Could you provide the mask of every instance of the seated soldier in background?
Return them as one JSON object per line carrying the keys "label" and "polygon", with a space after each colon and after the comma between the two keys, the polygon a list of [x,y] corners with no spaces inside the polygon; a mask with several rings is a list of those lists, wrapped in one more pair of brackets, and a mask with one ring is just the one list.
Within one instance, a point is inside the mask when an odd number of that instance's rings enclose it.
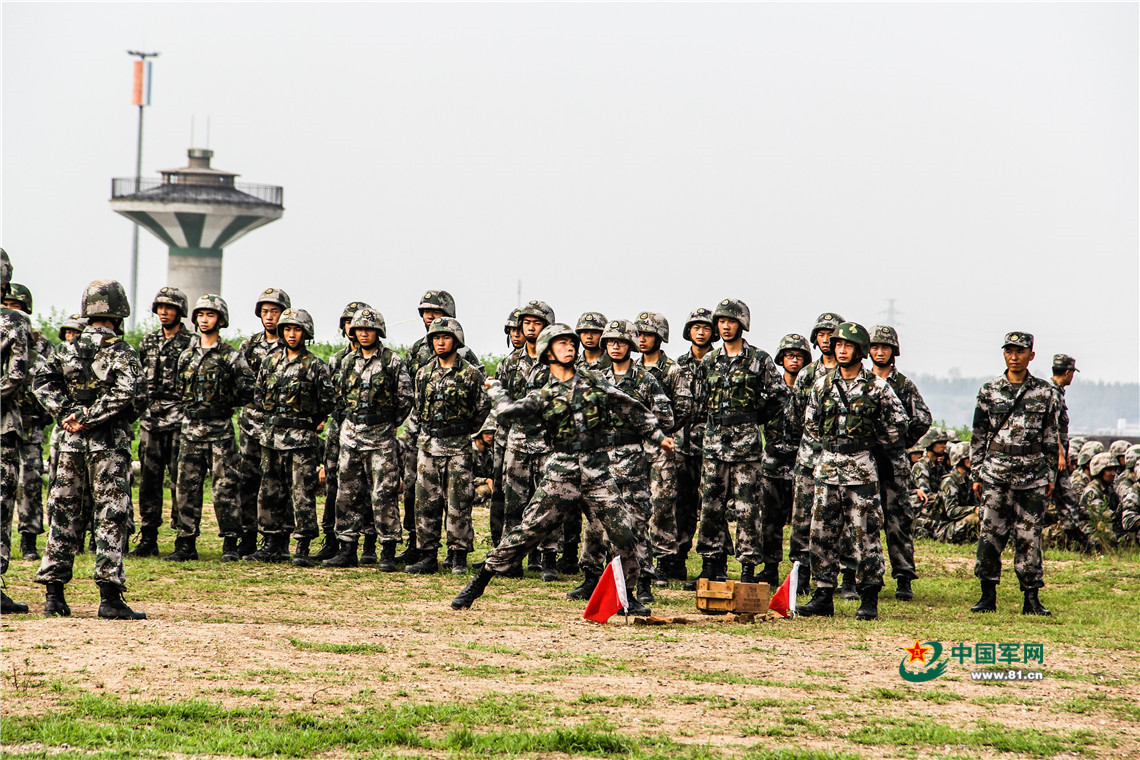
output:
{"label": "seated soldier in background", "polygon": [[1089,551],[1102,551],[1116,543],[1112,528],[1118,505],[1116,494],[1113,488],[1113,482],[1122,468],[1116,458],[1110,452],[1102,452],[1093,457],[1089,465],[1090,481],[1081,494],[1077,511],[1077,528],[1084,536]]}
{"label": "seated soldier in background", "polygon": [[970,479],[969,442],[958,442],[950,447],[950,463],[952,470],[941,480],[940,491],[942,508],[940,517],[933,529],[933,537],[941,541],[957,544],[976,542],[978,535],[977,528],[978,524],[977,503]]}

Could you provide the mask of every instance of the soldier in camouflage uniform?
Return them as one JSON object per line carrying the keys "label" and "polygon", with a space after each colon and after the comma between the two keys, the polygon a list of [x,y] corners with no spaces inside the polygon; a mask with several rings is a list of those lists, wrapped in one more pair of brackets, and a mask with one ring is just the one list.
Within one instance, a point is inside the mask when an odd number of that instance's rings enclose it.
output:
{"label": "soldier in camouflage uniform", "polygon": [[723,299],[714,311],[713,318],[723,345],[709,353],[701,363],[696,382],[699,412],[705,419],[701,481],[701,513],[697,550],[702,557],[701,579],[723,580],[727,578],[727,552],[731,544],[727,523],[735,511],[737,524],[736,556],[742,565],[741,582],[753,582],[755,565],[763,561],[761,537],[763,426],[784,409],[790,392],[768,353],[747,343],[742,334],[750,329],[750,313],[746,303],[736,299]]}
{"label": "soldier in camouflage uniform", "polygon": [[584,312],[577,321],[576,332],[581,342],[581,351],[575,365],[587,369],[603,371],[608,368],[610,359],[600,344],[602,334],[609,322],[608,318],[600,312]]}
{"label": "soldier in camouflage uniform", "polygon": [[123,286],[114,280],[95,280],[85,290],[82,313],[90,322],[75,343],[61,343],[35,381],[36,397],[62,428],[59,459],[48,499],[52,520],[44,555],[34,581],[46,585],[44,615],[71,615],[64,594],[64,585],[71,581],[74,558],[84,529],[84,487],[89,484],[95,497],[96,556],[93,576],[101,592],[100,619],[144,619],[146,614],[132,611],[121,598],[126,588],[123,554],[132,507],[129,487],[132,425],[141,410],[143,379],[137,353],[121,338],[121,321],[130,315],[130,306]]}
{"label": "soldier in camouflage uniform", "polygon": [[977,468],[974,490],[981,503],[976,569],[983,595],[971,611],[979,613],[996,611],[996,591],[1001,575],[1001,555],[1012,533],[1014,544],[1014,568],[1024,595],[1023,614],[1050,615],[1038,599],[1038,589],[1044,585],[1041,552],[1041,521],[1045,501],[1055,488],[1059,441],[1057,395],[1050,384],[1029,374],[1028,365],[1033,358],[1033,335],[1017,331],[1006,334],[1002,351],[1008,371],[983,385],[978,394],[971,443],[971,460]]}
{"label": "soldier in camouflage uniform", "polygon": [[628,614],[651,614],[633,595],[641,570],[635,555],[636,534],[632,515],[613,479],[612,459],[616,420],[620,420],[627,432],[634,432],[669,449],[674,442],[664,436],[651,412],[594,372],[574,368],[579,338],[569,326],[555,323],[544,330],[536,343],[541,362],[551,364],[551,382],[513,402],[495,380],[488,383],[496,403],[496,413],[502,418],[532,417],[542,419],[553,448],[541,481],[525,511],[523,522],[510,531],[490,554],[480,571],[451,603],[453,609],[466,609],[480,596],[493,576],[516,564],[531,549],[541,544],[546,536],[560,526],[565,510],[581,502],[588,517],[602,523],[612,553],[621,557],[629,599]]}
{"label": "soldier in camouflage uniform", "polygon": [[[0,528],[0,577],[8,571],[10,553],[10,536],[13,507],[16,501],[20,465],[19,454],[22,435],[22,420],[18,402],[29,373],[29,357],[32,331],[29,319],[22,312],[0,305],[0,422],[0,481],[2,488],[0,495],[0,509],[2,513]],[[0,296],[6,298],[10,287],[13,268],[7,252],[0,248],[0,271],[2,275],[2,290]],[[0,592],[0,614],[28,613],[28,605],[13,601],[6,593]]]}
{"label": "soldier in camouflage uniform", "polygon": [[[39,403],[32,392],[32,381],[53,350],[52,343],[37,330],[32,329],[29,345],[28,370],[18,401],[22,427],[22,437],[18,452],[20,462],[18,479],[19,487],[17,510],[22,558],[28,560],[40,559],[37,549],[37,536],[43,532],[43,443],[44,429],[51,421],[51,417]],[[8,293],[3,298],[3,306],[30,316],[33,308],[32,294],[25,285],[10,282]]]}
{"label": "soldier in camouflage uniform", "polygon": [[1140,445],[1133,445],[1126,454],[1126,468],[1122,475],[1117,477],[1113,485],[1119,501],[1119,506],[1113,526],[1117,542],[1122,545],[1140,545]]}
{"label": "soldier in camouflage uniform", "polygon": [[437,572],[441,525],[446,518],[446,540],[453,574],[467,574],[467,554],[472,550],[474,537],[471,515],[473,496],[473,478],[470,439],[482,426],[492,403],[486,393],[483,373],[458,356],[465,343],[462,327],[454,318],[442,317],[433,322],[427,334],[437,356],[418,370],[415,379],[415,402],[413,413],[419,427],[416,496],[418,560],[405,568],[407,573],[428,574]]}
{"label": "soldier in camouflage uniform", "polygon": [[139,346],[138,357],[143,370],[147,407],[140,421],[138,452],[140,468],[138,511],[139,517],[140,540],[130,556],[158,556],[157,534],[162,522],[164,474],[169,470],[172,492],[172,527],[176,527],[176,508],[173,497],[177,484],[177,468],[179,439],[182,417],[179,401],[179,382],[177,374],[177,362],[182,353],[197,342],[197,336],[182,323],[189,311],[186,295],[177,288],[165,286],[154,296],[151,311],[159,316],[160,328],[144,336]]}
{"label": "soldier in camouflage uniform", "polygon": [[292,565],[309,568],[313,563],[309,556],[310,543],[319,533],[315,504],[320,456],[318,435],[334,407],[334,394],[327,364],[307,349],[306,341],[314,339],[314,322],[306,310],[289,308],[284,311],[277,323],[284,347],[266,357],[258,373],[255,396],[264,414],[264,426],[261,438],[262,463],[258,503],[258,528],[265,539],[265,546],[242,559],[265,562],[287,561],[290,529],[297,540]]}
{"label": "soldier in camouflage uniform", "polygon": [[[77,313],[72,315],[61,324],[58,335],[60,342],[74,342],[86,327],[87,320]],[[49,443],[48,476],[49,487],[55,477],[59,448],[59,439],[64,430],[58,425],[53,425]],[[84,511],[85,517],[83,523],[89,533],[90,543],[90,550],[94,552],[94,517],[93,500],[89,486],[84,491]],[[80,533],[78,554],[85,553],[84,546],[84,536]],[[50,525],[51,519],[51,514],[48,510],[47,518]]]}
{"label": "soldier in camouflage uniform", "polygon": [[191,322],[197,327],[201,337],[197,344],[187,349],[178,360],[178,372],[183,419],[181,427],[176,495],[178,536],[175,541],[175,551],[164,559],[171,561],[197,560],[196,538],[200,533],[204,481],[210,476],[214,509],[223,543],[221,560],[225,562],[239,560],[238,544],[242,530],[240,491],[241,461],[235,438],[232,419],[236,408],[245,405],[253,397],[254,375],[242,354],[220,338],[220,331],[229,326],[228,304],[219,295],[207,294],[199,298],[191,313]]}
{"label": "soldier in camouflage uniform", "polygon": [[942,480],[940,486],[942,511],[940,520],[932,528],[933,537],[944,542],[958,544],[976,542],[978,537],[978,521],[977,505],[970,478],[969,442],[960,442],[951,445],[949,457],[952,469]]}
{"label": "soldier in camouflage uniform", "polygon": [[[503,525],[505,510],[505,498],[503,490],[503,469],[509,426],[499,424],[496,419],[492,455],[492,479],[493,485],[490,500],[490,528],[492,544],[497,544],[503,533]],[[520,310],[516,307],[508,316],[504,324],[504,331],[511,354],[523,348],[525,342],[519,322],[520,318]],[[496,378],[501,380],[500,371],[506,363],[501,361],[496,369]]]}
{"label": "soldier in camouflage uniform", "polygon": [[894,328],[887,325],[876,325],[871,332],[870,357],[873,363],[872,371],[887,382],[901,402],[909,419],[903,439],[892,447],[879,449],[874,454],[880,473],[880,495],[884,516],[884,530],[892,574],[896,581],[896,600],[907,601],[913,599],[912,581],[917,578],[914,560],[914,513],[910,497],[912,470],[905,449],[914,445],[931,426],[932,418],[930,411],[914,383],[896,369],[896,360],[900,353],[899,338]]}
{"label": "soldier in camouflage uniform", "polygon": [[[241,469],[240,497],[242,512],[242,536],[238,548],[239,555],[245,557],[255,553],[258,522],[258,497],[261,479],[261,439],[265,425],[265,416],[256,397],[253,402],[244,407],[239,418]],[[270,287],[261,293],[255,305],[255,315],[261,320],[263,331],[243,340],[239,349],[255,377],[259,375],[262,364],[267,357],[283,349],[284,343],[279,339],[278,322],[284,310],[291,307],[291,299],[285,291]]]}
{"label": "soldier in camouflage uniform", "polygon": [[[789,543],[789,560],[801,562],[797,586],[799,595],[810,594],[810,535],[815,486],[814,471],[820,453],[819,442],[814,439],[813,432],[805,429],[801,439],[795,465],[792,516],[792,527]],[[834,312],[826,312],[818,316],[808,339],[820,350],[820,358],[807,365],[798,375],[792,393],[792,414],[802,423],[812,387],[817,377],[838,367],[831,344],[832,333],[844,319]]]}
{"label": "soldier in camouflage uniform", "polygon": [[340,485],[336,506],[336,536],[339,546],[338,554],[324,561],[325,567],[351,567],[357,564],[356,550],[359,536],[371,528],[382,544],[377,566],[381,572],[395,572],[396,546],[402,534],[398,497],[401,464],[396,439],[396,425],[407,416],[413,404],[412,379],[402,358],[380,341],[387,336],[383,314],[369,307],[355,312],[347,329],[358,346],[343,358],[338,374],[333,378],[337,405],[344,415],[339,430],[339,464]]}
{"label": "soldier in camouflage uniform", "polygon": [[[1069,448],[1069,417],[1065,395],[1067,387],[1073,382],[1077,370],[1075,358],[1065,354],[1057,354],[1053,356],[1051,382],[1058,397],[1058,424],[1060,445],[1059,462],[1054,492],[1046,505],[1044,520],[1044,530],[1063,531],[1071,542],[1080,546],[1083,535],[1076,527],[1077,500],[1080,494],[1073,491],[1068,465],[1067,453]],[[1047,545],[1050,543],[1043,532],[1043,540]]]}
{"label": "soldier in camouflage uniform", "polygon": [[1104,551],[1115,543],[1114,523],[1120,505],[1113,485],[1122,468],[1117,458],[1109,452],[1103,452],[1093,457],[1089,467],[1091,478],[1081,495],[1078,507],[1076,528],[1082,533],[1085,539],[1083,545],[1088,546],[1090,551]]}
{"label": "soldier in camouflage uniform", "polygon": [[911,418],[887,381],[862,367],[862,359],[869,354],[870,336],[860,324],[844,321],[833,331],[832,346],[839,366],[817,378],[812,388],[804,419],[805,437],[809,429],[822,448],[815,470],[816,487],[811,529],[811,565],[817,588],[810,602],[796,611],[803,616],[833,616],[833,597],[840,565],[841,540],[844,535],[851,535],[860,605],[854,617],[858,620],[876,619],[884,567],[880,537],[880,526],[883,514],[880,499],[880,475],[872,450],[896,448],[906,433]]}
{"label": "soldier in camouflage uniform", "polygon": [[475,492],[474,505],[478,506],[489,503],[493,495],[494,453],[494,441],[497,424],[493,416],[489,414],[483,426],[472,440],[473,472],[474,477],[473,481]]}
{"label": "soldier in camouflage uniform", "polygon": [[943,428],[932,427],[919,440],[917,444],[924,453],[911,467],[911,480],[914,502],[919,506],[914,525],[915,536],[932,539],[934,527],[942,510],[939,486],[942,479],[950,472],[947,463],[947,448],[949,444],[949,436]]}
{"label": "soldier in camouflage uniform", "polygon": [[1092,458],[1098,454],[1105,451],[1105,447],[1101,442],[1094,440],[1089,440],[1082,446],[1077,457],[1077,468],[1071,476],[1071,483],[1076,493],[1081,494],[1091,479],[1089,468]]}

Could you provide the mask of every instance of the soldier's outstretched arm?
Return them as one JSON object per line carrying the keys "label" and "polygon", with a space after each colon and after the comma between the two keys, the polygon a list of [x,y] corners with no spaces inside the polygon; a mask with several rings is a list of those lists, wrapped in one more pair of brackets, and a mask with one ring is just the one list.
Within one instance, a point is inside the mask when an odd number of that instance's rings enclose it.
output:
{"label": "soldier's outstretched arm", "polygon": [[656,417],[662,430],[671,431],[675,429],[675,421],[673,405],[661,385],[653,375],[647,372],[645,376],[650,390],[648,396],[652,401],[652,412]]}
{"label": "soldier's outstretched arm", "polygon": [[486,387],[488,395],[493,405],[496,418],[501,421],[540,416],[546,404],[545,388],[536,389],[516,401],[512,401],[507,391],[498,380],[491,379],[486,381]]}
{"label": "soldier's outstretched arm", "polygon": [[135,403],[141,373],[134,350],[121,343],[125,350],[114,351],[110,360],[107,377],[109,382],[105,385],[103,393],[81,414],[77,414],[76,420],[84,425],[93,426],[111,419],[127,409]]}
{"label": "soldier's outstretched arm", "polygon": [[601,386],[607,394],[607,400],[613,413],[638,434],[658,444],[668,440],[660,425],[658,418],[648,409],[638,401],[610,383],[603,383]]}

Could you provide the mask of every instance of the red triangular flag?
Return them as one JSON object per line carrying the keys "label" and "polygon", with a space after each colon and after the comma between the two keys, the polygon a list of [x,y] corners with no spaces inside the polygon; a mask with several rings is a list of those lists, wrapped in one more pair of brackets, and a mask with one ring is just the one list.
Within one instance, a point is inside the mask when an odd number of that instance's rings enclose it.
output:
{"label": "red triangular flag", "polygon": [[798,570],[801,562],[796,561],[784,582],[770,599],[769,609],[775,611],[786,618],[795,616],[795,601],[797,597]]}
{"label": "red triangular flag", "polygon": [[583,618],[604,624],[611,617],[619,611],[628,608],[628,600],[623,569],[620,557],[615,557],[605,569],[596,587],[589,600]]}

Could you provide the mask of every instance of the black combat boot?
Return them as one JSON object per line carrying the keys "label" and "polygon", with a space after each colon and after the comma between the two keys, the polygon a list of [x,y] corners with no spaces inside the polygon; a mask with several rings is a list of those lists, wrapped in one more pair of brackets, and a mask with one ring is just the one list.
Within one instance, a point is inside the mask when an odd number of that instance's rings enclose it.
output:
{"label": "black combat boot", "polygon": [[798,571],[797,584],[797,596],[807,596],[811,594],[810,583],[811,585],[811,572],[809,564],[801,561],[800,567]]}
{"label": "black combat boot", "polygon": [[896,582],[896,587],[895,598],[900,601],[911,601],[913,597],[912,582],[910,578],[899,578]]}
{"label": "black combat boot", "polygon": [[562,575],[577,575],[580,571],[578,560],[578,544],[568,545],[562,555],[557,564],[557,570]]}
{"label": "black combat boot", "polygon": [[282,559],[282,547],[287,553],[288,549],[289,535],[284,533],[270,534],[263,536],[261,547],[251,554],[242,557],[242,561],[253,561],[267,563],[280,563],[287,560]]}
{"label": "black combat boot", "polygon": [[392,540],[382,542],[381,547],[381,552],[378,560],[377,567],[377,571],[388,573],[395,572],[397,568],[395,547],[397,542]]}
{"label": "black combat boot", "polygon": [[310,538],[307,537],[298,539],[292,559],[292,565],[296,567],[313,567],[314,563],[309,556],[309,550],[311,542]]}
{"label": "black combat boot", "polygon": [[774,590],[780,586],[779,569],[779,563],[765,563],[763,571],[757,577],[757,582],[767,583],[770,588]]}
{"label": "black combat boot", "polygon": [[651,577],[643,572],[639,577],[637,584],[635,597],[638,602],[645,604],[651,604],[655,602],[655,598],[652,592],[651,583]]}
{"label": "black combat boot", "polygon": [[528,554],[527,561],[527,570],[541,572],[542,558],[541,553],[537,548]]}
{"label": "black combat boot", "polygon": [[[128,556],[135,557],[159,556],[160,552],[157,542],[157,535],[158,529],[154,527],[149,528],[143,527],[140,531],[140,538],[138,543],[135,548],[128,553]],[[90,537],[94,540],[94,534]]]}
{"label": "black combat boot", "polygon": [[818,616],[825,617],[834,617],[834,605],[833,600],[834,588],[830,587],[817,587],[817,588],[811,599],[807,604],[796,607],[797,616],[806,617]]}
{"label": "black combat boot", "polygon": [[257,534],[256,530],[252,530],[243,532],[237,547],[237,551],[240,558],[244,558],[256,552],[257,548]]}
{"label": "black combat boot", "polygon": [[46,617],[57,616],[61,616],[66,617],[71,615],[70,609],[65,599],[64,590],[64,583],[57,581],[51,581],[46,584],[44,612]]}
{"label": "black combat boot", "polygon": [[878,612],[878,597],[882,586],[874,585],[876,586],[867,586],[860,590],[860,597],[861,603],[855,614],[855,620],[873,620],[877,618]]}
{"label": "black combat boot", "polygon": [[717,557],[702,557],[702,568],[697,578],[691,581],[685,582],[682,588],[686,591],[695,591],[697,588],[697,581],[700,579],[714,579],[716,569]]}
{"label": "black combat boot", "polygon": [[377,537],[375,533],[364,535],[363,545],[361,549],[360,565],[373,565],[377,564],[378,560],[376,549],[377,541]]}
{"label": "black combat boot", "polygon": [[643,604],[634,594],[632,589],[627,589],[627,593],[628,605],[622,613],[626,616],[647,617],[652,615],[652,610]]}
{"label": "black combat boot", "polygon": [[482,596],[490,580],[494,577],[495,573],[484,566],[451,602],[452,609],[459,610],[470,608],[475,600]]}
{"label": "black combat boot", "polygon": [[688,581],[687,564],[687,552],[673,555],[673,560],[671,564],[671,571],[669,575],[669,580],[676,580],[684,582]]}
{"label": "black combat boot", "polygon": [[0,590],[0,614],[18,614],[27,613],[29,609],[28,605],[16,602],[12,599],[4,592]]}
{"label": "black combat boot", "polygon": [[406,545],[405,550],[399,554],[394,559],[397,564],[411,564],[418,560],[416,537],[414,533],[409,533]]}
{"label": "black combat boot", "polygon": [[102,619],[125,620],[145,620],[147,616],[144,612],[133,611],[124,601],[122,595],[122,590],[116,584],[103,582],[98,584],[100,591],[101,601],[98,611],[98,617]]}
{"label": "black combat boot", "polygon": [[349,568],[358,566],[357,554],[358,542],[354,540],[352,541],[338,541],[338,553],[332,557],[321,562],[322,567],[339,568]]}
{"label": "black combat boot", "polygon": [[840,598],[847,600],[856,600],[860,599],[860,595],[856,587],[855,578],[855,571],[845,571],[842,574],[842,583],[840,591]]}
{"label": "black combat boot", "polygon": [[413,564],[406,566],[405,572],[409,574],[433,574],[439,572],[439,567],[437,550],[419,550],[420,558]]}
{"label": "black combat boot", "polygon": [[165,557],[164,560],[178,562],[197,560],[198,556],[195,537],[177,537],[175,540],[175,549],[173,553]]}
{"label": "black combat boot", "polygon": [[559,578],[559,572],[557,566],[557,552],[552,550],[543,550],[541,558],[541,580],[544,582],[556,582]]}
{"label": "black combat boot", "polygon": [[748,563],[742,563],[741,568],[740,582],[751,584],[758,582],[755,576],[755,565]]}
{"label": "black combat boot", "polygon": [[318,552],[311,555],[311,559],[315,562],[323,563],[327,560],[331,559],[339,554],[340,550],[339,542],[335,535],[331,533],[327,533],[323,535],[321,547]]}
{"label": "black combat boot", "polygon": [[997,606],[997,598],[996,594],[997,582],[981,580],[982,595],[978,602],[971,609],[971,613],[979,613],[996,612]]}
{"label": "black combat boot", "polygon": [[710,580],[720,582],[724,582],[728,580],[727,571],[727,555],[722,553],[715,556],[714,566]]}
{"label": "black combat boot", "polygon": [[566,598],[573,600],[588,600],[593,593],[600,579],[600,573],[595,569],[588,567],[581,567],[584,578],[582,583],[567,593]]}
{"label": "black combat boot", "polygon": [[444,560],[441,564],[441,568],[445,570],[451,570],[454,560],[454,550],[448,547]]}
{"label": "black combat boot", "polygon": [[468,574],[467,552],[462,550],[452,550],[452,557],[451,574],[460,576]]}
{"label": "black combat boot", "polygon": [[1024,601],[1022,613],[1024,615],[1051,616],[1051,611],[1044,607],[1039,600],[1038,595],[1038,589],[1034,588],[1024,590]]}
{"label": "black combat boot", "polygon": [[671,575],[671,568],[675,559],[675,555],[662,555],[658,557],[653,585],[658,588],[667,588],[669,585],[669,579]]}
{"label": "black combat boot", "polygon": [[34,533],[21,533],[21,546],[22,558],[25,560],[35,560],[40,558],[37,549],[37,535]]}
{"label": "black combat boot", "polygon": [[238,561],[240,557],[238,550],[238,537],[224,537],[221,558],[221,562],[229,562]]}

